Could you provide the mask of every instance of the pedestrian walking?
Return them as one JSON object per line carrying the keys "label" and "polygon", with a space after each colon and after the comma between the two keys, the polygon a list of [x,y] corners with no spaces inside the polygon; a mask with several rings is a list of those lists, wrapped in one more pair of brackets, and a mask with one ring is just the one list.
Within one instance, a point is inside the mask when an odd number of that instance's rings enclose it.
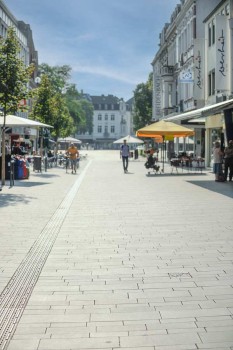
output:
{"label": "pedestrian walking", "polygon": [[213,154],[213,163],[214,161],[213,167],[213,171],[215,175],[215,181],[220,182],[225,181],[222,179],[224,179],[222,171],[222,165],[223,153],[221,150],[220,146],[221,146],[219,141],[216,141],[214,145]]}
{"label": "pedestrian walking", "polygon": [[229,181],[232,181],[233,173],[233,140],[230,140],[229,143],[228,147],[226,147],[224,151],[225,155],[224,159],[225,167],[225,171],[224,173],[225,177],[225,181],[227,181],[228,173],[228,169],[229,171]]}
{"label": "pedestrian walking", "polygon": [[70,145],[70,146],[67,151],[67,155],[69,156],[70,162],[71,164],[72,174],[75,173],[76,173],[77,163],[77,158],[79,157],[79,153],[77,147],[76,148],[72,142]]}
{"label": "pedestrian walking", "polygon": [[128,159],[130,155],[129,145],[126,142],[126,140],[122,141],[124,142],[122,146],[121,144],[120,154],[122,159],[124,172],[127,173],[128,171]]}

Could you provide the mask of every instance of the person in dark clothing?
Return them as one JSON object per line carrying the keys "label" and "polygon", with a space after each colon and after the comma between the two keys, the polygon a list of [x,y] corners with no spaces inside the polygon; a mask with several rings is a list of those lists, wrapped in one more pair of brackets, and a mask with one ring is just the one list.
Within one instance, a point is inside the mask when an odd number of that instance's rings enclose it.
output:
{"label": "person in dark clothing", "polygon": [[126,140],[124,140],[124,144],[122,146],[121,144],[120,154],[122,158],[124,172],[127,173],[128,171],[128,160],[130,153],[129,147],[126,142]]}
{"label": "person in dark clothing", "polygon": [[225,179],[227,182],[228,172],[229,169],[229,181],[232,181],[233,173],[233,140],[230,140],[229,143],[228,147],[226,147],[224,151],[225,155],[224,159],[225,165]]}

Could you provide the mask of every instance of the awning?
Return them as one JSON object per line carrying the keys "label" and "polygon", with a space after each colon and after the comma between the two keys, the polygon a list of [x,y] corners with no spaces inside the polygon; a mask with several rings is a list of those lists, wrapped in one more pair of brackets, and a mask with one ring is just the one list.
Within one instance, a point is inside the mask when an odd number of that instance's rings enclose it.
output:
{"label": "awning", "polygon": [[232,99],[218,103],[210,105],[188,112],[176,115],[174,115],[163,120],[171,121],[186,120],[187,120],[195,118],[201,118],[214,114],[221,112],[225,109],[228,109],[233,107],[233,99]]}

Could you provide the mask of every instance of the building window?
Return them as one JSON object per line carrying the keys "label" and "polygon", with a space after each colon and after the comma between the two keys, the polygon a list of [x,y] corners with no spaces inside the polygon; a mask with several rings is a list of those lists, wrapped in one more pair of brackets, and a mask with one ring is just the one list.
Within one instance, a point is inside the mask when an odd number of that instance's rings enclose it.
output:
{"label": "building window", "polygon": [[168,84],[168,107],[172,107],[172,84]]}
{"label": "building window", "polygon": [[111,126],[111,133],[115,133],[115,126]]}
{"label": "building window", "polygon": [[102,133],[102,126],[100,125],[98,125],[98,133]]}
{"label": "building window", "polygon": [[98,120],[101,121],[102,119],[102,115],[100,113],[98,116]]}
{"label": "building window", "polygon": [[106,111],[108,109],[108,105],[106,104],[104,106]]}
{"label": "building window", "polygon": [[108,126],[105,126],[105,131],[104,131],[106,135],[108,132]]}
{"label": "building window", "polygon": [[211,96],[211,73],[209,73],[208,76],[208,96]]}
{"label": "building window", "polygon": [[210,48],[211,44],[211,23],[209,23],[208,28],[208,45]]}
{"label": "building window", "polygon": [[99,110],[101,110],[101,104],[99,104]]}
{"label": "building window", "polygon": [[108,114],[105,114],[105,120],[108,120]]}
{"label": "building window", "polygon": [[215,44],[215,24],[213,20],[212,25],[212,44]]}
{"label": "building window", "polygon": [[208,96],[214,95],[215,93],[215,70],[211,70],[213,71],[209,72],[208,77]]}
{"label": "building window", "polygon": [[212,95],[216,94],[215,93],[215,71],[214,69],[211,73],[212,79],[211,78],[212,82],[211,80],[212,86]]}
{"label": "building window", "polygon": [[111,116],[111,121],[114,121],[115,119],[115,115],[113,113]]}
{"label": "building window", "polygon": [[229,15],[229,4],[227,4],[225,8],[225,11],[226,15]]}

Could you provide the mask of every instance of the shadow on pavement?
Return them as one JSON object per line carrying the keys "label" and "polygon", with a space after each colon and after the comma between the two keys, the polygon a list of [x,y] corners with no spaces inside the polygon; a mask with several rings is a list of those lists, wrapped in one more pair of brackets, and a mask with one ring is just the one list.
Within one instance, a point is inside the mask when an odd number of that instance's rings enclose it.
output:
{"label": "shadow on pavement", "polygon": [[22,203],[26,205],[30,203],[33,197],[27,197],[21,194],[20,195],[12,194],[7,194],[1,193],[0,198],[0,208],[3,207],[9,206],[13,206],[17,204],[18,203],[22,204]]}
{"label": "shadow on pavement", "polygon": [[46,173],[33,173],[33,176],[38,177],[45,178],[60,177],[59,175]]}
{"label": "shadow on pavement", "polygon": [[188,173],[152,173],[151,171],[150,175],[148,172],[146,175],[148,177],[175,177],[179,176],[177,177],[193,176],[204,176],[207,174],[205,173],[190,173],[192,172]]}
{"label": "shadow on pavement", "polygon": [[33,180],[33,182],[26,180],[24,180],[20,182],[15,182],[14,186],[17,187],[32,187],[46,185],[51,184],[48,182],[34,182]]}
{"label": "shadow on pavement", "polygon": [[217,182],[217,183],[214,181],[187,181],[190,183],[206,189],[223,195],[228,197],[233,198],[233,183],[225,182]]}

